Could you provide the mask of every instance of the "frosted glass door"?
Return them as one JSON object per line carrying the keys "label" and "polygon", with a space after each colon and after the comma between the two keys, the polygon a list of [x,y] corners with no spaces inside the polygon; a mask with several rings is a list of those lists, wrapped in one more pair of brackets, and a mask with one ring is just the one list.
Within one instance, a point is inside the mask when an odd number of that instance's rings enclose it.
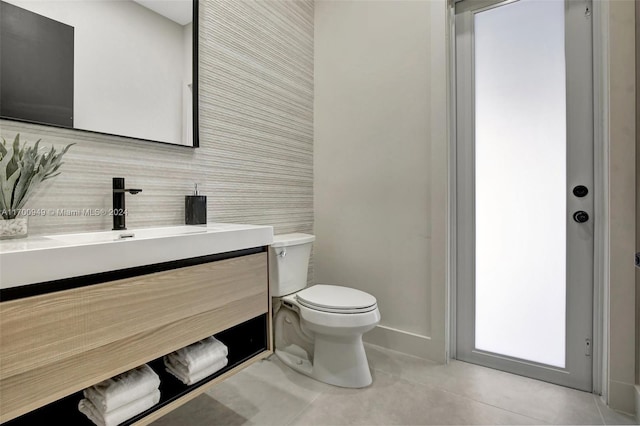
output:
{"label": "frosted glass door", "polygon": [[[456,320],[454,354],[460,359],[585,390],[591,390],[591,354],[593,279],[593,127],[591,28],[591,5],[588,1],[560,0],[464,0],[456,3]],[[579,185],[587,189],[586,194],[573,191]]]}
{"label": "frosted glass door", "polygon": [[476,301],[475,324],[476,348],[560,367],[565,367],[566,246],[566,102],[564,40],[564,3],[559,1],[521,0],[505,7],[496,7],[474,15],[475,52],[475,205]]}

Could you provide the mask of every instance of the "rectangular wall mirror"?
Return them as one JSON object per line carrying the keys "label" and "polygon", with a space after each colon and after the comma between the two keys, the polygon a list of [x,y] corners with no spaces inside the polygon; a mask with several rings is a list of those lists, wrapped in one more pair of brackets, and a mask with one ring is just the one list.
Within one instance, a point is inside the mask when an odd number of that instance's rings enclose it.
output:
{"label": "rectangular wall mirror", "polygon": [[197,37],[198,31],[198,0],[2,0],[0,6],[0,118],[191,147],[198,147]]}

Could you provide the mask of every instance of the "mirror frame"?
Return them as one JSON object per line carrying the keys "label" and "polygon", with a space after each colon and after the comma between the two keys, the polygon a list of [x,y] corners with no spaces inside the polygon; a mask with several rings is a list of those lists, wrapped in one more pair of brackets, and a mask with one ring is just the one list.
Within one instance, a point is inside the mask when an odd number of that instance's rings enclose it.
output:
{"label": "mirror frame", "polygon": [[192,108],[192,120],[193,142],[192,146],[189,148],[195,148],[199,147],[199,75],[199,58],[198,54],[199,50],[199,0],[193,0],[192,5],[193,10],[192,27]]}
{"label": "mirror frame", "polygon": [[199,48],[199,0],[192,0],[192,11],[193,15],[192,26],[192,129],[193,133],[192,138],[193,145],[183,145],[174,143],[123,135],[64,126],[28,120],[0,115],[0,119],[5,120],[25,123],[76,131],[100,135],[111,136],[139,141],[158,143],[170,146],[189,148],[197,148],[200,146],[199,141],[199,89],[199,82],[198,78],[199,74],[199,60],[198,56]]}

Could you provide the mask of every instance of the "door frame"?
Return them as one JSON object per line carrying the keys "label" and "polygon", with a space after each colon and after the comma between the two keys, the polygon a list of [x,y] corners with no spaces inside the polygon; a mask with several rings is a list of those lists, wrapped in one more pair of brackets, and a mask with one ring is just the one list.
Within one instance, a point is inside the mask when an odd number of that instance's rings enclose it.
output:
{"label": "door frame", "polygon": [[[606,254],[609,242],[608,227],[608,196],[607,177],[609,172],[608,165],[608,119],[605,113],[608,108],[605,104],[608,94],[607,78],[605,65],[608,58],[608,48],[605,34],[607,34],[608,8],[603,2],[593,1],[592,6],[593,117],[594,183],[594,217],[599,218],[594,223],[593,287],[592,368],[592,392],[606,397],[608,393],[607,385],[608,379],[608,313],[606,309],[607,303],[609,267]],[[457,234],[457,141],[456,64],[456,43],[455,4],[464,0],[449,0],[447,13],[448,27],[448,67],[449,129],[448,220],[447,234],[448,246],[447,284],[448,306],[446,355],[447,361],[457,358]],[[500,0],[475,0],[489,4],[501,2]]]}

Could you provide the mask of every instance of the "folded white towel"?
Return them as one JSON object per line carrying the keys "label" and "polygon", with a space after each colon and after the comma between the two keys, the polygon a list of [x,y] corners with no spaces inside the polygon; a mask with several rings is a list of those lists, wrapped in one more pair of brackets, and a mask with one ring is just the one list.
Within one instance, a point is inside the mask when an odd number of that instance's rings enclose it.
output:
{"label": "folded white towel", "polygon": [[83,399],[79,402],[78,407],[79,411],[86,415],[92,422],[98,426],[115,426],[150,408],[159,402],[160,398],[160,392],[156,389],[155,391],[132,401],[113,410],[105,412],[96,407],[89,399]]}
{"label": "folded white towel", "polygon": [[223,359],[228,356],[228,350],[225,345],[221,347],[217,347],[207,350],[197,351],[201,353],[195,355],[191,352],[187,358],[179,355],[175,352],[167,355],[175,360],[175,362],[181,363],[189,372],[195,372],[199,370]]}
{"label": "folded white towel", "polygon": [[164,362],[166,367],[166,371],[173,375],[185,384],[187,385],[191,385],[213,374],[226,366],[229,360],[226,357],[206,367],[191,374],[188,373],[181,364],[172,363],[170,358],[164,356]]}
{"label": "folded white towel", "polygon": [[228,348],[221,342],[212,336],[202,340],[173,352],[167,356],[171,358],[174,364],[177,363],[183,364],[189,374],[193,374],[225,358],[228,354]]}
{"label": "folded white towel", "polygon": [[[216,372],[213,368],[215,366],[222,365],[218,369],[227,365],[228,359],[225,357],[220,358],[209,364],[195,371],[189,371],[187,367],[182,363],[178,361],[173,357],[169,356],[165,356],[163,360],[166,367],[172,370],[172,373],[185,382],[192,377],[198,377],[198,380]],[[207,373],[203,377],[202,372]]]}
{"label": "folded white towel", "polygon": [[149,394],[153,391],[159,388],[160,380],[157,374],[146,364],[106,380],[93,386],[88,388],[83,391],[84,396],[92,402],[94,406],[102,412],[108,412]]}

